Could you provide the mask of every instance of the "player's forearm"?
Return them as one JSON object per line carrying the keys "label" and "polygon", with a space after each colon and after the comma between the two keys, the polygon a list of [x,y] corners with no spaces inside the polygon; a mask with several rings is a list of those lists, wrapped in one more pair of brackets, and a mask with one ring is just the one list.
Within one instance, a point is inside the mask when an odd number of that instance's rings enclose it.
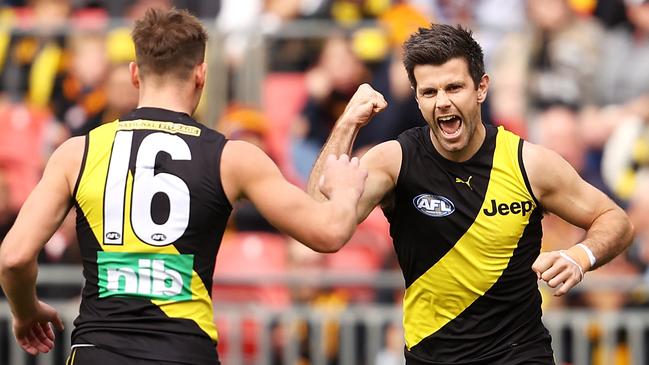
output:
{"label": "player's forearm", "polygon": [[20,318],[28,318],[35,310],[37,304],[36,289],[35,289],[37,274],[37,264],[35,260],[23,261],[13,258],[6,252],[0,256],[0,283],[7,298],[14,316]]}
{"label": "player's forearm", "polygon": [[589,269],[592,270],[608,262],[623,251],[631,244],[633,236],[633,228],[627,216],[624,211],[616,207],[605,212],[598,217],[587,231],[586,238],[582,243],[589,248],[592,252],[596,261],[595,265]]}
{"label": "player's forearm", "polygon": [[356,206],[357,206],[359,197],[357,193],[351,189],[346,189],[337,192],[330,197],[329,201],[325,202],[320,216],[319,223],[314,225],[320,227],[324,226],[329,228],[327,230],[321,233],[316,240],[313,249],[319,252],[335,252],[342,248],[351,237],[356,229],[358,219]]}
{"label": "player's forearm", "polygon": [[307,191],[312,197],[321,201],[325,200],[324,195],[318,190],[318,184],[323,172],[326,159],[329,154],[337,156],[344,154],[350,155],[355,138],[360,128],[357,124],[346,121],[344,115],[336,123],[327,141],[323,147],[315,163],[309,176],[307,187]]}

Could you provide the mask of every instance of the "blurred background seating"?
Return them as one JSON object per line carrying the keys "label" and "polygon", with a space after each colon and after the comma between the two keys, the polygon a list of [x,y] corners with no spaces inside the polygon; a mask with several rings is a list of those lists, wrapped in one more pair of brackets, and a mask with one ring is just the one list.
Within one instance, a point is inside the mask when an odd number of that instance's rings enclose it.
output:
{"label": "blurred background seating", "polygon": [[[5,0],[0,6],[0,243],[22,203],[41,175],[44,162],[63,140],[120,117],[137,105],[137,90],[131,85],[127,65],[135,57],[129,33],[132,22],[149,7],[186,8],[203,19],[211,38],[207,54],[208,83],[195,118],[231,138],[249,141],[268,153],[289,180],[303,187],[309,171],[330,130],[357,86],[367,81],[384,94],[390,107],[360,133],[353,154],[360,155],[373,145],[395,137],[405,129],[424,124],[401,62],[401,45],[410,33],[432,21],[469,26],[483,46],[492,85],[483,112],[484,122],[504,126],[561,154],[584,178],[626,208],[637,229],[634,246],[608,266],[593,273],[570,295],[557,301],[543,286],[545,320],[554,335],[558,364],[649,364],[649,323],[644,320],[649,302],[649,128],[649,1],[638,0],[198,0]],[[387,222],[378,208],[359,227],[348,245],[335,254],[321,255],[278,233],[248,201],[237,203],[218,255],[213,286],[216,319],[227,364],[401,364],[400,310],[403,282],[391,243]],[[78,295],[80,279],[73,213],[48,244],[39,260],[47,264],[38,290],[66,304]],[[549,214],[544,219],[543,249],[564,248],[581,239],[584,232]],[[7,312],[0,299],[0,364],[18,364],[22,361],[8,341]]]}

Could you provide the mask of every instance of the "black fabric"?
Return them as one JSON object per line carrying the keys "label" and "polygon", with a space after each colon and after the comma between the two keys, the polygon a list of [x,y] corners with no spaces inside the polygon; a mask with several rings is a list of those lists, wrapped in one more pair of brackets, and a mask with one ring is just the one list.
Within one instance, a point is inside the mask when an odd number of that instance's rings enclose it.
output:
{"label": "black fabric", "polygon": [[[430,139],[430,130],[428,126],[409,129],[398,137],[403,153],[401,169],[395,191],[395,201],[394,210],[384,211],[390,223],[390,232],[407,287],[445,255],[473,223],[480,210],[490,176],[496,137],[496,128],[488,126],[485,140],[477,153],[470,159],[462,163],[457,163],[447,160],[435,150]],[[413,198],[422,191],[452,199],[456,210],[452,216],[430,219],[413,208]],[[468,189],[466,185],[454,182],[457,177],[464,180],[473,175],[471,182],[472,189]]]}
{"label": "black fabric", "polygon": [[506,349],[500,353],[484,357],[480,359],[472,361],[450,362],[435,362],[427,361],[405,350],[406,365],[555,365],[554,356],[551,346],[550,341],[544,339],[530,343],[512,344]]}
{"label": "black fabric", "polygon": [[127,365],[168,365],[191,364],[202,365],[200,364],[211,365],[219,365],[220,363],[215,351],[214,358],[206,362],[197,361],[193,356],[191,352],[187,352],[187,356],[186,361],[167,361],[167,359],[145,359],[134,356],[126,356],[110,350],[110,349],[97,346],[86,346],[82,347],[77,347],[72,350],[65,365],[114,365],[118,364]]}

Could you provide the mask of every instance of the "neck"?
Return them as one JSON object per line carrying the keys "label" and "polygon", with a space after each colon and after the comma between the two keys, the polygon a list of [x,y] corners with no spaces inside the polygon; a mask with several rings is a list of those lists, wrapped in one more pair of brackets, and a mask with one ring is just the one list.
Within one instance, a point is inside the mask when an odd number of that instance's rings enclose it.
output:
{"label": "neck", "polygon": [[486,128],[482,122],[478,122],[476,127],[466,146],[460,150],[454,151],[449,151],[443,148],[439,145],[431,130],[430,135],[434,148],[446,159],[455,162],[463,162],[468,160],[475,155],[482,145],[486,136]]}
{"label": "neck", "polygon": [[148,107],[160,108],[192,115],[196,104],[194,91],[189,89],[186,85],[180,85],[176,84],[172,85],[157,84],[148,86],[141,85],[140,96],[137,108]]}

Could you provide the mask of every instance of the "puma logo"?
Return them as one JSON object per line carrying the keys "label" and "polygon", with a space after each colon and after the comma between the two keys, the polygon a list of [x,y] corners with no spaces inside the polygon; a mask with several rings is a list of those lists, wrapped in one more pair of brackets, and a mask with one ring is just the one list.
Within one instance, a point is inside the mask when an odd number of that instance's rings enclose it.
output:
{"label": "puma logo", "polygon": [[472,191],[472,188],[470,184],[472,177],[473,176],[469,176],[469,178],[465,181],[457,177],[456,176],[455,182],[457,183],[461,183],[466,184]]}

